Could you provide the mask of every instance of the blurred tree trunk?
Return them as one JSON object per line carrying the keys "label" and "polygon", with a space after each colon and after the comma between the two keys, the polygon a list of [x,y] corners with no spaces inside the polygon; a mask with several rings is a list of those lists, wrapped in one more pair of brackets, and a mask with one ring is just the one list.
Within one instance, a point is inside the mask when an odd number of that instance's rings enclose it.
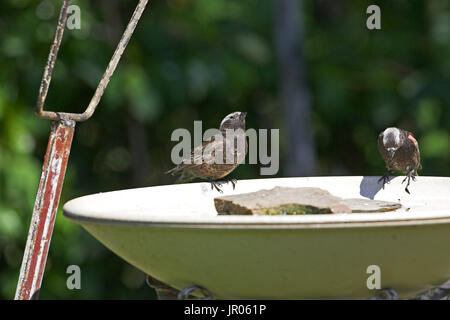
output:
{"label": "blurred tree trunk", "polygon": [[150,185],[150,154],[148,148],[149,145],[147,137],[147,130],[146,125],[131,112],[128,112],[127,126],[129,146],[129,150],[132,158],[131,173],[131,181],[132,187],[144,187]]}
{"label": "blurred tree trunk", "polygon": [[305,82],[305,63],[302,51],[303,34],[302,1],[288,0],[276,0],[275,5],[275,23],[274,27],[276,51],[278,60],[279,80],[279,96],[282,104],[283,124],[284,131],[280,133],[287,138],[285,148],[284,174],[290,176],[304,176],[313,175],[315,171],[315,149],[312,131],[311,102],[310,94]]}

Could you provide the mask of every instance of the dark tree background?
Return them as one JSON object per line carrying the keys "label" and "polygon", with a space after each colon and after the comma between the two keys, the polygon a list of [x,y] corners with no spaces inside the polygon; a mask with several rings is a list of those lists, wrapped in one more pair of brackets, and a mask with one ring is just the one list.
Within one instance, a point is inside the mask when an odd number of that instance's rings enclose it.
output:
{"label": "dark tree background", "polygon": [[[235,110],[248,111],[248,128],[280,128],[281,155],[279,176],[297,175],[380,175],[384,173],[384,165],[375,148],[378,132],[389,126],[397,126],[415,133],[420,143],[423,166],[422,175],[448,176],[450,160],[450,13],[448,0],[359,1],[339,0],[279,1],[257,0],[155,0],[150,3],[92,120],[77,125],[61,202],[90,193],[172,183],[172,179],[162,173],[170,168],[171,132],[178,127],[193,130],[193,120],[203,120],[203,128],[217,127],[226,114]],[[33,109],[60,7],[61,1],[3,0],[0,15],[0,298],[11,299],[14,294],[51,123],[34,117]],[[66,220],[59,211],[40,298],[154,298],[154,292],[145,285],[143,274],[108,251],[80,227]],[[86,107],[137,1],[121,0],[74,0],[81,10],[81,30],[66,30],[45,108],[57,111],[81,112]],[[366,7],[374,3],[381,7],[381,30],[369,31],[366,27]],[[82,272],[82,290],[68,290],[66,268],[72,264],[80,265]],[[241,165],[233,176],[241,178],[259,178],[259,165]]]}

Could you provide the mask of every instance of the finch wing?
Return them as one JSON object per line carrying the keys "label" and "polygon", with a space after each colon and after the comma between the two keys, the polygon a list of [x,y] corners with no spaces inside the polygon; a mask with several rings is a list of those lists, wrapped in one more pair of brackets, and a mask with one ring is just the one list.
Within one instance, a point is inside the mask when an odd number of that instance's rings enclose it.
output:
{"label": "finch wing", "polygon": [[204,159],[203,154],[204,149],[209,145],[215,142],[215,136],[213,136],[208,140],[203,142],[202,145],[197,146],[191,153],[189,158],[184,159],[183,161],[172,169],[166,172],[166,174],[170,174],[173,176],[182,174],[188,170],[188,169],[196,167],[200,165],[208,159]]}
{"label": "finch wing", "polygon": [[422,169],[420,158],[420,151],[419,147],[418,142],[415,138],[411,132],[407,131],[406,130],[408,140],[409,140],[413,143],[416,150],[416,152],[414,152],[415,161],[417,162],[418,166],[417,168],[420,169]]}

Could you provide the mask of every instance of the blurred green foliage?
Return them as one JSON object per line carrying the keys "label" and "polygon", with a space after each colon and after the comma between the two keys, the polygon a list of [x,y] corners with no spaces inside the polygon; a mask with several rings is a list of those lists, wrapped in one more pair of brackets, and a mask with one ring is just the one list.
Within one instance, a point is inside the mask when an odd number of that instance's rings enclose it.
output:
{"label": "blurred green foliage", "polygon": [[[171,132],[176,128],[193,129],[193,120],[204,120],[204,128],[217,127],[224,115],[235,110],[248,111],[248,127],[283,129],[277,90],[277,71],[273,34],[273,2],[265,0],[167,0],[150,2],[92,120],[77,125],[61,202],[86,194],[134,187],[173,183],[163,172],[170,168]],[[449,176],[450,148],[450,13],[448,0],[381,1],[311,0],[304,3],[305,38],[302,48],[307,64],[307,85],[313,97],[313,126],[317,149],[317,175],[380,175],[384,173],[384,165],[377,152],[375,141],[379,132],[390,125],[413,131],[420,143],[423,168],[421,175]],[[61,1],[3,0],[0,15],[0,299],[11,299],[14,294],[51,123],[34,117],[33,108],[55,27]],[[155,298],[153,291],[145,285],[143,274],[111,253],[78,226],[66,220],[59,209],[40,298],[47,299]],[[45,108],[57,111],[82,112],[87,105],[137,1],[113,0],[92,1],[74,0],[81,9],[81,30],[66,30]],[[366,28],[366,7],[371,4],[379,4],[382,14],[382,29],[370,31]],[[82,272],[82,290],[68,290],[66,268],[72,264],[80,265]],[[242,178],[257,178],[259,169],[256,165],[244,165],[237,168],[235,176]],[[282,156],[288,151],[283,143]]]}

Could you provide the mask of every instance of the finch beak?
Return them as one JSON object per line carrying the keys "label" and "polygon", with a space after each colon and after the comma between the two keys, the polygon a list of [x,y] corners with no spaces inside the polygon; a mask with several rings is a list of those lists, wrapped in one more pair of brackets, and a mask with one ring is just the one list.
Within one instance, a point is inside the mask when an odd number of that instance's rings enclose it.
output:
{"label": "finch beak", "polygon": [[240,118],[242,119],[246,119],[245,118],[247,114],[247,112],[241,112]]}
{"label": "finch beak", "polygon": [[394,157],[396,150],[395,148],[388,148],[389,155],[391,159]]}

